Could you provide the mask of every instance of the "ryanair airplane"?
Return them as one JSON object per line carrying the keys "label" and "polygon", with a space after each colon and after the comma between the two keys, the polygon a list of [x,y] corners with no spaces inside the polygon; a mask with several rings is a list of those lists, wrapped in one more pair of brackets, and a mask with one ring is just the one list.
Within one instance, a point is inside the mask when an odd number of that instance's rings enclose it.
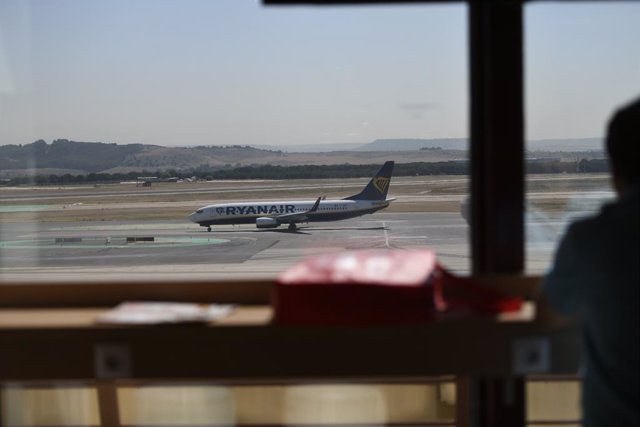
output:
{"label": "ryanair airplane", "polygon": [[287,223],[289,231],[295,231],[298,223],[342,220],[373,213],[389,206],[390,202],[394,200],[386,198],[394,165],[394,161],[387,161],[369,182],[367,186],[358,194],[340,200],[326,200],[319,198],[314,201],[284,201],[216,204],[200,208],[189,216],[189,220],[211,231],[211,225],[255,224],[257,228],[275,228]]}

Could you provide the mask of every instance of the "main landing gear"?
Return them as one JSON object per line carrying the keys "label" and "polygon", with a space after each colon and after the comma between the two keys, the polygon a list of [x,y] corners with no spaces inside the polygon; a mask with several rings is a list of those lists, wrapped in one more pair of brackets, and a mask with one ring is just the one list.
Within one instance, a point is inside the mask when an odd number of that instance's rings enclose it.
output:
{"label": "main landing gear", "polygon": [[207,229],[208,232],[211,232],[212,230],[211,226],[208,226]]}
{"label": "main landing gear", "polygon": [[297,229],[296,224],[292,222],[293,223],[290,223],[288,227],[288,231],[293,232],[297,231]]}

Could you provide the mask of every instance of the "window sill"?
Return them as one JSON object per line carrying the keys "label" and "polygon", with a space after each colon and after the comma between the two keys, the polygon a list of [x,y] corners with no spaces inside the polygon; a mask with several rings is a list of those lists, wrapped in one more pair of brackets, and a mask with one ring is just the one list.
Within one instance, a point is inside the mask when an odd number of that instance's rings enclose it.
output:
{"label": "window sill", "polygon": [[[398,326],[338,327],[302,327],[271,325],[271,307],[263,305],[240,306],[229,317],[207,325],[117,326],[95,324],[95,319],[105,308],[0,309],[0,346],[3,350],[0,368],[0,380],[32,380],[118,378],[145,379],[184,379],[207,378],[246,380],[307,379],[406,378],[439,375],[504,376],[518,374],[513,367],[513,347],[516,340],[530,337],[547,339],[551,349],[548,369],[537,374],[572,374],[577,371],[579,352],[579,334],[574,324],[539,316],[535,319],[533,303],[528,303],[525,310],[517,316],[450,321]],[[124,375],[105,376],[96,372],[96,349],[106,345],[115,345],[126,349],[130,370]]]}

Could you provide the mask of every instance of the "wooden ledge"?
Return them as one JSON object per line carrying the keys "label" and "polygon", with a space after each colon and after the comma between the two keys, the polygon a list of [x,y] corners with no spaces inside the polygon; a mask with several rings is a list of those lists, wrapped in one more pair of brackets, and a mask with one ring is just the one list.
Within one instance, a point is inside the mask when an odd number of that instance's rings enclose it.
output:
{"label": "wooden ledge", "polygon": [[0,283],[0,308],[15,308],[96,307],[110,307],[126,301],[158,301],[258,305],[269,304],[273,281],[259,280],[240,281],[182,282],[119,282],[93,283],[89,281],[69,284],[63,283],[32,284],[24,283]]}
{"label": "wooden ledge", "polygon": [[[245,280],[234,281],[138,282],[104,282],[95,283],[90,281],[75,283],[0,283],[0,308],[89,307],[111,307],[125,301],[159,301],[259,305],[269,305],[271,296],[271,290],[274,284],[273,280]],[[508,296],[521,296],[527,299],[532,299],[536,292],[540,278],[536,276],[505,275],[474,277],[470,279],[473,283]]]}
{"label": "wooden ledge", "polygon": [[[22,380],[151,379],[232,379],[323,378],[346,379],[354,377],[396,378],[441,375],[511,376],[515,374],[513,366],[513,345],[520,340],[534,339],[547,341],[550,350],[548,369],[541,373],[576,373],[579,356],[579,334],[573,324],[550,323],[544,320],[526,321],[519,319],[473,319],[405,325],[375,325],[363,327],[329,326],[281,326],[270,323],[272,312],[270,306],[240,306],[228,318],[206,325],[183,324],[155,326],[102,325],[94,323],[96,318],[106,308],[0,309],[0,346],[2,350],[0,369],[0,381]],[[103,375],[96,367],[99,349],[113,347],[127,356],[130,368],[125,374]]]}

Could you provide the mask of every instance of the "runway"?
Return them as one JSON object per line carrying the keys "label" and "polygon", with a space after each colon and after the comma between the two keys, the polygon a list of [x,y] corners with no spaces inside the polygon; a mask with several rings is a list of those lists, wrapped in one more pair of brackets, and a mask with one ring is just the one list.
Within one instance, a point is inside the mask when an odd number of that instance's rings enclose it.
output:
{"label": "runway", "polygon": [[[467,177],[434,176],[430,177],[402,177],[394,180],[391,191],[396,200],[388,209],[374,214],[336,222],[303,224],[295,234],[284,229],[257,229],[255,225],[215,226],[211,233],[187,220],[186,216],[196,208],[216,201],[313,199],[329,188],[332,197],[342,197],[362,187],[364,179],[340,180],[261,181],[176,184],[160,184],[152,190],[117,184],[91,187],[21,187],[0,189],[0,281],[8,283],[74,281],[106,282],[118,280],[172,281],[245,279],[250,278],[272,279],[288,267],[309,256],[347,250],[382,248],[394,249],[433,248],[441,264],[455,273],[466,274],[470,272],[470,228],[460,214],[460,203],[466,197]],[[567,224],[577,216],[595,212],[602,203],[612,198],[607,175],[601,174],[594,176],[531,176],[528,180],[526,231],[526,273],[540,274],[548,269],[557,243]]]}
{"label": "runway", "polygon": [[441,262],[453,271],[464,272],[469,270],[468,225],[459,215],[448,213],[376,213],[376,214],[339,222],[303,224],[296,233],[288,232],[285,228],[261,230],[252,225],[214,227],[212,232],[183,220],[171,221],[123,221],[80,223],[21,223],[3,224],[0,228],[0,280],[7,282],[46,281],[76,281],[80,280],[103,281],[140,279],[159,280],[192,280],[256,278],[272,278],[289,266],[308,256],[346,250],[377,248],[402,249],[429,247],[436,249]]}

